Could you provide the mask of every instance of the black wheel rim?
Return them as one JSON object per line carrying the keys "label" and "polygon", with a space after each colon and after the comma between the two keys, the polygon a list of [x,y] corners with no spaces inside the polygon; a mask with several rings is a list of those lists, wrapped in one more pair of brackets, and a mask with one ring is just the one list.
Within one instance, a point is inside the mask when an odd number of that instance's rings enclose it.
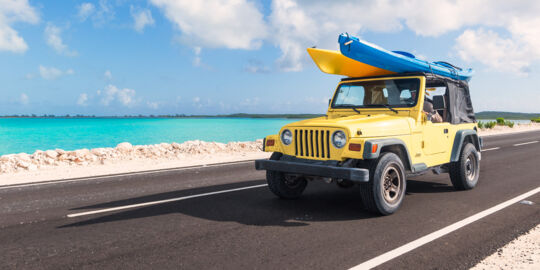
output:
{"label": "black wheel rim", "polygon": [[293,189],[299,187],[302,183],[303,178],[298,176],[292,175],[284,175],[284,184],[289,188]]}

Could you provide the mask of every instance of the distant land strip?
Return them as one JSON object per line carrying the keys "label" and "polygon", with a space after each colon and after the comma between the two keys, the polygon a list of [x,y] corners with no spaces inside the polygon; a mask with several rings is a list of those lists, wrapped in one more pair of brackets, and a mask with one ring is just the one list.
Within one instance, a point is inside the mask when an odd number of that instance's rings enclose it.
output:
{"label": "distant land strip", "polygon": [[499,117],[501,117],[508,120],[529,120],[533,119],[540,118],[540,113],[526,113],[514,112],[492,111],[485,111],[481,112],[475,113],[476,118],[479,119],[495,119]]}
{"label": "distant land strip", "polygon": [[[323,116],[326,114],[259,114],[237,113],[235,114],[209,115],[188,115],[184,114],[164,115],[135,115],[113,116],[106,116],[84,115],[79,114],[71,115],[70,114],[64,115],[37,115],[33,114],[29,115],[8,115],[0,116],[0,118],[121,118],[196,118],[278,118],[299,119],[303,119]],[[483,111],[475,114],[477,119],[495,119],[499,117],[509,120],[528,120],[540,118],[540,113],[524,113],[514,112],[492,111]]]}

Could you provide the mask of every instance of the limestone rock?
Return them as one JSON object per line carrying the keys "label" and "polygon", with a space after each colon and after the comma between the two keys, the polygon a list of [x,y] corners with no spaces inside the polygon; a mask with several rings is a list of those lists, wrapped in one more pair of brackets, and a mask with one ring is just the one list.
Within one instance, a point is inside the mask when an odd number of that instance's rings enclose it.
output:
{"label": "limestone rock", "polygon": [[121,143],[116,146],[116,150],[122,153],[127,153],[132,151],[133,149],[133,145],[127,142],[122,142],[124,143]]}
{"label": "limestone rock", "polygon": [[58,152],[52,150],[49,150],[45,151],[45,156],[49,158],[54,159],[58,156]]}

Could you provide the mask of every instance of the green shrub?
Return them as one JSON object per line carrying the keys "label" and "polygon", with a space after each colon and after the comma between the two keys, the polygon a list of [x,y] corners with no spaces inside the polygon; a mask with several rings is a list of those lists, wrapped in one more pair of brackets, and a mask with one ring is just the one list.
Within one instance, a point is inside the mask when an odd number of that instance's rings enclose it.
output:
{"label": "green shrub", "polygon": [[514,122],[510,121],[505,121],[505,125],[511,128],[515,127],[514,126]]}
{"label": "green shrub", "polygon": [[501,117],[497,117],[499,118],[496,118],[496,124],[499,125],[504,125],[505,123],[505,119]]}
{"label": "green shrub", "polygon": [[540,117],[533,119],[531,119],[531,122],[538,123],[540,123]]}
{"label": "green shrub", "polygon": [[483,122],[480,121],[476,124],[479,126],[477,127],[481,129],[485,127]]}
{"label": "green shrub", "polygon": [[485,128],[491,129],[497,125],[497,122],[493,121],[489,121],[491,122],[487,122],[484,124]]}

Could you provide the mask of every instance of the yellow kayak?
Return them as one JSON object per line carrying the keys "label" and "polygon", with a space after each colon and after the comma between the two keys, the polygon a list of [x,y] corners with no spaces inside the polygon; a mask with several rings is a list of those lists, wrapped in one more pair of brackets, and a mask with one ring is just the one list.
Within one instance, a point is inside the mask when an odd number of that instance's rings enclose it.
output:
{"label": "yellow kayak", "polygon": [[364,77],[385,75],[394,74],[394,72],[373,66],[354,60],[345,56],[339,51],[312,48],[308,48],[307,50],[313,60],[322,72],[351,77]]}

